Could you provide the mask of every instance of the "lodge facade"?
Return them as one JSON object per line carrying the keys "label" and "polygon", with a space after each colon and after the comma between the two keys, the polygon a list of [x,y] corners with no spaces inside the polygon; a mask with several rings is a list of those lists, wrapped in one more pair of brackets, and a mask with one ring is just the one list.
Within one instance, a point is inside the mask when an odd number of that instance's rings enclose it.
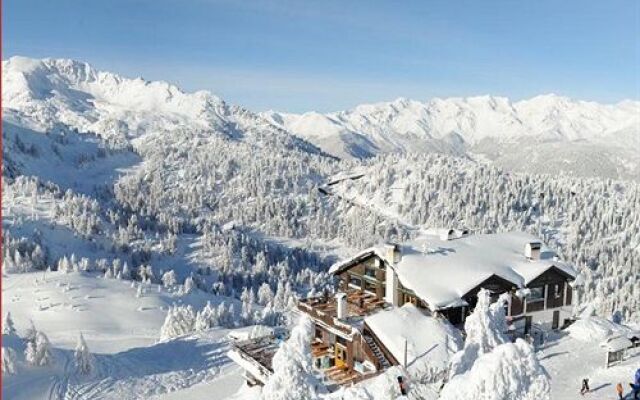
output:
{"label": "lodge facade", "polygon": [[[448,320],[451,325],[463,330],[465,318],[475,309],[478,291],[483,288],[489,291],[493,299],[506,298],[505,309],[512,336],[524,336],[550,329],[558,329],[570,321],[572,313],[573,290],[571,283],[577,276],[573,268],[560,260],[535,237],[522,233],[486,235],[469,235],[467,231],[448,230],[443,234],[428,234],[416,241],[400,245],[390,244],[365,250],[332,266],[330,272],[336,279],[335,293],[299,300],[297,309],[311,318],[315,326],[312,350],[314,367],[325,377],[329,387],[351,383],[374,376],[393,365],[406,365],[413,360],[407,355],[406,342],[404,351],[394,342],[393,336],[409,337],[430,335],[429,326],[419,322]],[[379,322],[381,314],[389,321],[395,321],[406,326],[399,327]],[[401,334],[397,335],[397,329],[405,329]],[[419,328],[427,331],[416,332]]]}
{"label": "lodge facade", "polygon": [[[455,326],[462,327],[466,318],[474,309],[478,291],[482,288],[489,290],[496,299],[503,293],[510,293],[506,313],[509,319],[526,319],[531,321],[526,325],[530,327],[536,317],[536,321],[553,329],[561,328],[566,322],[562,318],[569,318],[573,297],[573,290],[571,284],[575,276],[556,267],[552,266],[525,286],[524,291],[515,283],[496,275],[492,275],[461,296],[466,305],[434,309],[412,290],[404,286],[402,282],[396,275],[389,263],[372,250],[365,255],[345,264],[334,274],[339,278],[338,291],[345,293],[365,293],[369,298],[386,302],[391,305],[398,306],[409,303],[430,313],[435,313],[444,317]],[[541,315],[551,313],[552,317],[547,321],[546,315]],[[389,293],[387,287],[391,289]]]}
{"label": "lodge facade", "polygon": [[[367,317],[382,309],[396,308],[411,303],[426,316],[446,319],[454,326],[463,329],[465,319],[473,310],[477,301],[477,293],[482,288],[489,290],[496,301],[503,294],[508,294],[505,312],[514,336],[524,336],[532,334],[534,330],[560,329],[569,322],[572,314],[573,289],[571,283],[575,278],[574,269],[553,257],[542,255],[542,243],[535,238],[524,235],[520,240],[514,240],[520,247],[518,262],[523,270],[530,266],[536,269],[535,276],[525,282],[521,279],[512,279],[499,268],[485,278],[477,282],[470,280],[460,284],[471,288],[465,291],[458,291],[459,295],[450,306],[431,304],[429,297],[421,295],[411,288],[420,287],[420,283],[413,282],[411,273],[402,273],[403,250],[407,247],[389,243],[381,248],[368,249],[333,266],[330,271],[337,279],[337,297],[306,299],[299,302],[298,309],[311,317],[315,324],[315,335],[312,346],[316,368],[354,372],[338,375],[343,380],[349,382],[385,369],[389,366],[402,364],[403,360],[390,352],[378,335],[367,323]],[[466,241],[474,241],[474,235],[459,234],[453,239],[449,231],[446,239],[439,235],[438,240],[453,253],[462,251],[459,245]],[[502,240],[501,235],[483,235],[482,244]],[[422,259],[425,269],[429,268],[429,256]],[[449,266],[452,270],[456,268],[455,256]],[[434,271],[433,280],[439,280],[438,271]],[[424,287],[422,293],[430,288]]]}

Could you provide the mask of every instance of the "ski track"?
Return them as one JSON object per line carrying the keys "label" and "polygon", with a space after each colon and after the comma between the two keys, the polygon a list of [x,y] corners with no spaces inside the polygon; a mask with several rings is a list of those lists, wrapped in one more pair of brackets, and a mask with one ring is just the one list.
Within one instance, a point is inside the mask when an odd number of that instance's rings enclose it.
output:
{"label": "ski track", "polygon": [[[226,375],[222,372],[232,364],[226,356],[228,342],[212,342],[204,343],[193,338],[182,338],[182,339],[154,345],[149,348],[137,348],[114,354],[103,354],[95,355],[94,371],[88,378],[76,374],[72,350],[60,350],[56,352],[56,362],[63,366],[57,373],[53,375],[47,398],[51,400],[120,399],[140,399],[184,389],[197,384],[210,382]],[[191,348],[201,349],[200,353],[184,351]],[[154,363],[149,361],[155,357],[159,360]],[[165,354],[164,363],[162,358],[157,354]]]}

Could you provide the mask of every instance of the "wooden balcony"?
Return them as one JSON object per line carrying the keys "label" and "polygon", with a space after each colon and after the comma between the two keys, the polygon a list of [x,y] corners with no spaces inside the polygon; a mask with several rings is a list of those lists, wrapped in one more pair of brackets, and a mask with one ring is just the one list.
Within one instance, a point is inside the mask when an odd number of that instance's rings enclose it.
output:
{"label": "wooden balcony", "polygon": [[230,353],[235,353],[238,358],[231,357],[247,371],[257,371],[257,373],[253,373],[254,377],[263,384],[273,372],[272,365],[272,359],[279,347],[279,340],[271,335],[259,338],[246,340],[232,343]]}
{"label": "wooden balcony", "polygon": [[321,296],[299,300],[298,305],[298,309],[307,314],[314,319],[321,321],[330,326],[346,334],[351,332],[350,320],[363,317],[372,313],[384,307],[385,301],[379,298],[374,294],[355,289],[347,291],[347,313],[346,318],[339,320],[337,317],[337,302],[334,296],[325,297]]}

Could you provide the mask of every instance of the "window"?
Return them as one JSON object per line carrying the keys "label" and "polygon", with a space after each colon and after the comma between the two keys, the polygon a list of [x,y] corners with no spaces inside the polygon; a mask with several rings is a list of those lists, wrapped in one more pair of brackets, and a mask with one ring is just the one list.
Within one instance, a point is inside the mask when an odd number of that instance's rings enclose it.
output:
{"label": "window", "polygon": [[537,287],[533,288],[530,288],[530,292],[528,296],[527,297],[528,303],[539,301],[543,301],[544,299],[544,287]]}
{"label": "window", "polygon": [[530,288],[530,292],[527,297],[526,306],[526,311],[527,313],[531,312],[540,311],[544,309],[544,294],[545,292],[544,287],[536,287]]}
{"label": "window", "polygon": [[564,300],[564,283],[555,283],[548,286],[547,304],[547,308],[554,308],[563,306]]}
{"label": "window", "polygon": [[359,289],[362,288],[362,279],[356,276],[350,275],[349,278],[349,286],[355,287]]}
{"label": "window", "polygon": [[376,270],[374,267],[366,266],[365,269],[365,276],[370,277],[375,279],[376,277]]}
{"label": "window", "polygon": [[369,281],[365,281],[365,291],[375,294],[376,294],[377,285]]}
{"label": "window", "polygon": [[553,287],[554,298],[558,299],[562,297],[563,293],[561,293],[561,285],[559,284],[555,284],[551,287]]}
{"label": "window", "polygon": [[417,306],[418,300],[416,296],[405,293],[403,295],[403,304],[410,303]]}

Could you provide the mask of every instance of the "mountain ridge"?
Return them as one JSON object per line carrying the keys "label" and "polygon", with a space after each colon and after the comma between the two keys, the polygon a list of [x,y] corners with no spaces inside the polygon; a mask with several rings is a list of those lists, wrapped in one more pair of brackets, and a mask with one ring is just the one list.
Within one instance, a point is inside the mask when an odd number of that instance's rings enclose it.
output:
{"label": "mountain ridge", "polygon": [[187,92],[165,81],[147,81],[141,78],[129,79],[113,73],[100,71],[83,62],[66,59],[33,59],[16,56],[3,61],[3,107],[5,120],[39,131],[50,130],[61,124],[85,132],[94,132],[112,141],[127,144],[150,133],[189,130],[221,134],[230,138],[239,138],[245,135],[279,137],[277,141],[312,152],[347,159],[363,159],[386,153],[442,153],[476,159],[483,158],[509,170],[542,173],[566,172],[570,174],[621,179],[640,179],[640,101],[625,100],[612,104],[575,100],[554,94],[540,95],[527,100],[512,101],[506,97],[490,96],[435,98],[422,102],[405,98],[357,106],[348,110],[325,114],[314,112],[295,114],[271,111],[255,113],[236,105],[232,105],[208,91]]}
{"label": "mountain ridge", "polygon": [[[505,97],[483,96],[470,97],[436,98],[423,102],[402,98],[393,101],[359,105],[349,110],[325,114],[314,112],[298,114],[267,112],[261,114],[273,123],[312,142],[325,151],[338,157],[362,159],[385,153],[411,153],[438,152],[474,158],[487,158],[501,166],[518,171],[553,173],[559,170],[582,176],[596,175],[610,178],[639,179],[640,172],[640,101],[624,100],[614,104],[604,104],[548,94],[514,102]],[[602,151],[609,155],[600,161],[601,165],[589,166],[589,159]],[[550,160],[547,166],[535,161],[542,158]]]}
{"label": "mountain ridge", "polygon": [[190,131],[219,134],[229,138],[241,139],[251,135],[254,145],[260,141],[259,137],[271,136],[287,147],[298,147],[304,151],[316,154],[322,153],[319,149],[307,141],[282,129],[243,107],[230,104],[208,91],[187,92],[172,84],[164,81],[147,81],[141,78],[128,78],[109,72],[97,70],[87,63],[69,59],[37,59],[15,56],[2,61],[3,77],[2,93],[3,120],[38,131],[64,130],[68,127],[86,133],[95,133],[107,140],[126,147],[132,140],[143,140],[148,134]]}
{"label": "mountain ridge", "polygon": [[[313,112],[298,114],[269,111],[261,114],[303,136],[326,136],[328,132],[317,129],[314,133],[304,129],[306,121],[312,120],[319,125],[330,122],[339,125],[344,129],[356,132],[372,134],[374,124],[391,130],[397,134],[415,134],[427,137],[441,137],[449,133],[460,133],[471,142],[487,137],[495,136],[512,137],[537,135],[549,133],[571,140],[590,139],[623,129],[640,122],[640,101],[625,100],[612,104],[603,104],[591,101],[576,100],[552,93],[514,102],[505,97],[486,96],[434,98],[424,102],[403,98],[385,102],[362,104],[348,110],[324,114]],[[491,132],[495,126],[507,132]],[[596,123],[586,130],[587,122]]]}

